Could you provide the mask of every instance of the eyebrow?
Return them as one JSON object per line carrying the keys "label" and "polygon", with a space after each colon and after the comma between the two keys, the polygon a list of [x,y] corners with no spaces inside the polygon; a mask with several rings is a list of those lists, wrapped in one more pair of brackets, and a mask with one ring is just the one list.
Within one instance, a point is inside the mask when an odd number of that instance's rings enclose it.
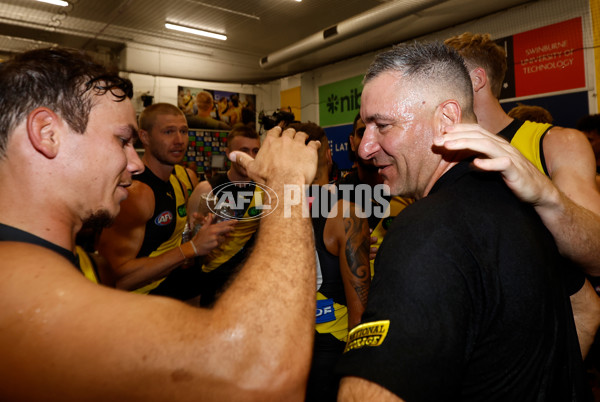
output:
{"label": "eyebrow", "polygon": [[117,133],[124,135],[126,135],[132,138],[138,134],[138,130],[137,129],[134,125],[130,124],[123,126],[117,128]]}
{"label": "eyebrow", "polygon": [[362,120],[366,123],[369,123],[374,121],[377,120],[390,121],[395,119],[392,116],[375,113],[375,114],[368,116],[364,119]]}

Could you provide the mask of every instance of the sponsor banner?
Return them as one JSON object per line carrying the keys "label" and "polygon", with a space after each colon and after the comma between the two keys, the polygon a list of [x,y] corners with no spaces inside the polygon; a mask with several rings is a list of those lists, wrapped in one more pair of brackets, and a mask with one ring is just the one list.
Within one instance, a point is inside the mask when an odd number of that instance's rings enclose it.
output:
{"label": "sponsor banner", "polygon": [[333,299],[325,299],[323,300],[317,300],[316,317],[316,324],[324,323],[329,322],[335,321],[336,317],[335,318],[334,304]]}
{"label": "sponsor banner", "polygon": [[342,124],[346,124],[353,121],[355,116],[360,110],[360,99],[362,92],[362,82],[363,76],[361,75],[355,77],[329,84],[319,87],[319,116],[320,120],[319,125],[325,127]]}
{"label": "sponsor banner", "polygon": [[506,48],[508,56],[508,70],[514,74],[514,96],[512,93],[509,74],[501,98],[518,97],[581,88],[585,88],[585,69],[583,49],[582,21],[580,17],[514,35],[511,39],[503,38],[497,41]]}
{"label": "sponsor banner", "polygon": [[[353,124],[345,124],[332,127],[328,127],[324,128],[329,142],[329,146],[331,150],[333,160],[339,169],[344,170],[351,170],[352,164],[349,155],[351,151],[349,143],[349,136],[352,132]],[[354,117],[352,119],[353,122]]]}

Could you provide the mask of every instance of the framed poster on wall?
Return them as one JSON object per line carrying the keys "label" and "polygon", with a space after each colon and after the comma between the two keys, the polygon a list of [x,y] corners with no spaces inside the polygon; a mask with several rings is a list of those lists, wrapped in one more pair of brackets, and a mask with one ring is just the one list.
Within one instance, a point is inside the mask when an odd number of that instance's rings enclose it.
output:
{"label": "framed poster on wall", "polygon": [[246,125],[250,125],[255,128],[257,116],[256,109],[256,95],[207,89],[178,86],[178,106],[184,113],[188,122],[188,126],[192,129],[229,130],[236,124],[241,123]]}

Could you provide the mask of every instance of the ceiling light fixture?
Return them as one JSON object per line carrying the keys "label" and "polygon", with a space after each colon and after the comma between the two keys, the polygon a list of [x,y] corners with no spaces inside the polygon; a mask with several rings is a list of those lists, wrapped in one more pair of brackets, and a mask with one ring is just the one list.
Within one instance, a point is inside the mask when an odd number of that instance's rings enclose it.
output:
{"label": "ceiling light fixture", "polygon": [[198,29],[186,27],[174,24],[169,23],[165,23],[165,27],[168,29],[174,30],[182,32],[189,33],[206,37],[222,40],[228,40],[226,35],[214,33]]}
{"label": "ceiling light fixture", "polygon": [[69,6],[69,4],[67,1],[59,0],[38,0],[36,1],[41,2],[55,5],[65,7]]}

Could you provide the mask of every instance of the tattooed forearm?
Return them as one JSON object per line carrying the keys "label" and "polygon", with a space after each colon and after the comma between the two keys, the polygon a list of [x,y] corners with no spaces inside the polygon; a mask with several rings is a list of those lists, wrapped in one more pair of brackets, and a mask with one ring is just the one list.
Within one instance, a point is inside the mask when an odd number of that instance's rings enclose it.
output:
{"label": "tattooed forearm", "polygon": [[366,306],[370,284],[370,275],[369,254],[370,240],[368,234],[368,230],[362,225],[367,225],[366,220],[354,216],[344,218],[344,226],[346,238],[345,254],[351,274],[351,279],[352,285],[357,294],[362,305]]}

